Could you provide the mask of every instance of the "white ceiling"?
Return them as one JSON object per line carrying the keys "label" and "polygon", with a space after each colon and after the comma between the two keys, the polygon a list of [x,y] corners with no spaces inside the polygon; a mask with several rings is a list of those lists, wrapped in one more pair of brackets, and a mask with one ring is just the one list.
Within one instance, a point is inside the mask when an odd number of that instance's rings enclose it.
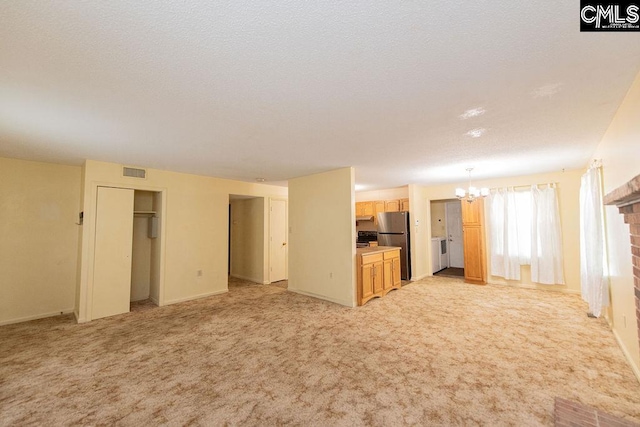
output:
{"label": "white ceiling", "polygon": [[[574,1],[493,0],[487,1],[276,1],[59,1],[52,2],[11,0],[0,2],[0,156],[76,164],[85,158],[250,181],[263,176],[268,183],[345,166],[356,166],[356,181],[367,189],[394,187],[410,183],[431,184],[466,180],[466,167],[474,166],[473,178],[509,176],[584,167],[640,68],[640,39],[638,33],[579,33],[579,5]],[[463,120],[460,116],[473,107],[486,109],[484,114]],[[474,129],[487,129],[479,139],[466,134]]]}

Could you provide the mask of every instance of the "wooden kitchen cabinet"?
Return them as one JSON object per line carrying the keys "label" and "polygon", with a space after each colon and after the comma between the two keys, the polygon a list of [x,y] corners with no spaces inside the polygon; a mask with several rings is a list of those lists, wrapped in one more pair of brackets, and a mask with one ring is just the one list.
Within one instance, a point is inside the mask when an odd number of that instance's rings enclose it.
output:
{"label": "wooden kitchen cabinet", "polygon": [[384,295],[393,289],[399,289],[401,286],[401,277],[400,254],[400,250],[395,250],[393,251],[385,252],[383,258],[383,270],[384,272],[383,287]]}
{"label": "wooden kitchen cabinet", "polygon": [[373,201],[374,213],[374,223],[377,227],[378,221],[378,213],[384,213],[385,211],[385,202],[383,201],[375,201],[374,203]]}
{"label": "wooden kitchen cabinet", "polygon": [[374,216],[374,202],[356,202],[356,215],[357,217],[364,216]]}
{"label": "wooden kitchen cabinet", "polygon": [[400,200],[390,200],[385,202],[385,212],[399,212],[400,210]]}
{"label": "wooden kitchen cabinet", "polygon": [[377,249],[367,249],[367,252],[358,255],[357,299],[358,305],[362,305],[374,297],[381,297],[385,295],[393,289],[399,289],[401,286],[400,271],[400,249]]}
{"label": "wooden kitchen cabinet", "polygon": [[466,201],[461,201],[462,205],[463,241],[465,282],[476,284],[486,284],[486,267],[485,244],[484,221],[484,208],[483,199],[477,199],[470,203]]}
{"label": "wooden kitchen cabinet", "polygon": [[400,199],[400,207],[401,211],[405,211],[408,212],[409,210],[409,199],[407,198],[405,199]]}

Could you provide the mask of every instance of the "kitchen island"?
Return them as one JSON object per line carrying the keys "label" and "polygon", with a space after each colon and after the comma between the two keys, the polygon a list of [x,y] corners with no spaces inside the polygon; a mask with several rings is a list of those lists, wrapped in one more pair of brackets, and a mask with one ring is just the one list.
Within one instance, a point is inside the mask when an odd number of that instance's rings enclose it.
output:
{"label": "kitchen island", "polygon": [[393,289],[400,289],[401,285],[400,248],[391,246],[380,246],[376,247],[356,248],[357,262],[357,297],[358,305],[362,305],[373,298],[383,296]]}

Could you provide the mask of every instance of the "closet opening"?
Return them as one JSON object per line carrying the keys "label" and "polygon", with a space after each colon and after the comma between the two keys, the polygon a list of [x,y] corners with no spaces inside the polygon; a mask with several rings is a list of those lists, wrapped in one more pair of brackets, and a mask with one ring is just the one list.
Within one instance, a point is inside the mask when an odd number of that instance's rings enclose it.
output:
{"label": "closet opening", "polygon": [[139,311],[157,307],[159,303],[160,283],[160,237],[162,193],[150,191],[134,190],[133,230],[130,296],[130,311]]}

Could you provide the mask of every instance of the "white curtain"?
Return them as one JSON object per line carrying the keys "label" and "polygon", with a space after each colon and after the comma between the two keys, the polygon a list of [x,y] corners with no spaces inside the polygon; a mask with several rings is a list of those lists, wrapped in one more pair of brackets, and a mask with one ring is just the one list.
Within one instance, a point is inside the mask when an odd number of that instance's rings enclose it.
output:
{"label": "white curtain", "polygon": [[516,209],[516,198],[514,190],[504,188],[490,194],[489,200],[490,204],[490,214],[491,266],[492,274],[503,277],[510,280],[520,280],[520,261],[518,227],[518,217]]}
{"label": "white curtain", "polygon": [[520,280],[520,266],[531,264],[532,281],[544,284],[564,284],[562,246],[559,209],[555,187],[549,186],[543,190],[533,185],[531,190],[519,191],[503,188],[491,193],[489,199],[490,211],[491,274],[511,280]]}
{"label": "white curtain", "polygon": [[581,276],[581,291],[583,299],[589,304],[589,313],[598,318],[602,312],[602,308],[608,306],[608,284],[605,278],[605,258],[603,210],[601,179],[601,172],[599,167],[592,167],[581,177],[580,198],[580,228]]}
{"label": "white curtain", "polygon": [[564,284],[563,265],[562,236],[560,222],[560,216],[555,185],[548,185],[545,189],[540,189],[534,184],[531,189],[532,200],[531,237],[531,280],[537,283],[553,285],[554,284]]}

